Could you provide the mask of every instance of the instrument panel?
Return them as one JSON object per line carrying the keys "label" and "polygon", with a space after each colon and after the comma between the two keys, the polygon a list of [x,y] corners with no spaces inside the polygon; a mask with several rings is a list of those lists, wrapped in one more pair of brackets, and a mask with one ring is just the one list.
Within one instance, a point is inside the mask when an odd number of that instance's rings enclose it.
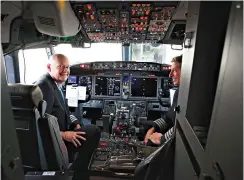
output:
{"label": "instrument panel", "polygon": [[170,66],[156,63],[127,62],[119,61],[121,62],[96,62],[84,64],[78,64],[71,66],[71,74],[66,82],[69,84],[75,84],[79,86],[87,86],[90,92],[92,97],[97,98],[111,98],[111,97],[119,99],[137,99],[141,98],[152,99],[157,99],[159,89],[169,89],[169,84],[168,77],[170,70]]}
{"label": "instrument panel", "polygon": [[[116,114],[117,109],[126,108],[133,116],[142,117],[152,117],[149,119],[153,119],[160,117],[161,113],[167,112],[170,104],[170,96],[169,89],[172,88],[172,82],[169,77],[170,67],[169,65],[164,65],[156,63],[126,62],[98,62],[78,64],[71,66],[71,74],[68,79],[66,85],[82,86],[86,86],[92,98],[87,102],[83,103],[79,106],[81,114],[98,118],[99,114],[107,115]],[[160,98],[163,102],[164,105],[160,105],[159,100],[159,92],[161,97]]]}
{"label": "instrument panel", "polygon": [[163,80],[166,78],[157,77],[139,76],[138,75],[134,76],[123,76],[119,75],[115,76],[102,75],[82,76],[71,75],[68,79],[67,84],[70,85],[86,86],[90,92],[92,97],[97,98],[105,98],[128,99],[138,99],[142,98],[151,99],[157,99],[159,89],[167,89],[168,87],[167,81]]}
{"label": "instrument panel", "polygon": [[133,42],[140,43],[150,43],[157,42],[163,40],[171,22],[171,20],[175,13],[179,2],[175,1],[169,2],[105,2],[84,2],[72,1],[71,4],[74,11],[81,24],[84,33],[91,42],[98,42],[117,43],[115,42],[129,43]]}

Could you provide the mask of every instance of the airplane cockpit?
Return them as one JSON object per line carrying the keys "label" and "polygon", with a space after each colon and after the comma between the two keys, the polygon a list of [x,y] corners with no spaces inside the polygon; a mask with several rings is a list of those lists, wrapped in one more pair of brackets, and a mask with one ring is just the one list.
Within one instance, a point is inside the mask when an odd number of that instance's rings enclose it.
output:
{"label": "airplane cockpit", "polygon": [[[170,105],[170,90],[172,87],[172,82],[169,77],[170,66],[156,63],[147,63],[125,62],[104,62],[84,63],[72,66],[70,75],[66,84],[65,93],[68,98],[68,102],[70,109],[74,109],[74,115],[78,116],[102,128],[102,138],[98,150],[94,156],[94,163],[93,168],[97,169],[96,165],[101,165],[105,162],[109,162],[113,172],[120,171],[125,171],[133,172],[136,167],[132,160],[129,164],[130,159],[139,158],[136,156],[132,158],[129,155],[133,154],[134,148],[130,143],[134,143],[142,148],[144,144],[143,141],[145,133],[144,124],[148,121],[152,121],[161,117],[167,112]],[[143,152],[138,150],[138,156],[143,158]],[[79,101],[72,101],[75,97]],[[82,92],[87,95],[81,95]]]}
{"label": "airplane cockpit", "polygon": [[[35,180],[54,179],[72,180],[73,172],[67,159],[67,151],[62,139],[58,132],[55,117],[49,119],[45,114],[47,106],[38,87],[34,85],[35,81],[47,71],[47,63],[54,54],[64,54],[70,61],[70,73],[62,88],[70,113],[77,118],[83,126],[94,124],[101,132],[101,137],[97,147],[94,151],[88,168],[91,176],[91,180],[101,179],[112,180],[128,179],[139,180],[156,180],[163,179],[168,180],[191,179],[212,180],[213,172],[208,169],[210,162],[207,157],[211,152],[211,148],[220,139],[211,140],[213,124],[211,118],[212,109],[217,107],[221,94],[217,88],[221,88],[220,76],[225,76],[223,64],[228,47],[234,47],[240,41],[229,41],[228,37],[234,37],[241,32],[233,33],[230,28],[240,29],[240,18],[240,11],[244,7],[238,2],[224,2],[152,1],[131,2],[127,1],[100,1],[1,1],[1,23],[2,33],[1,42],[3,55],[2,62],[4,66],[1,75],[6,77],[4,85],[9,91],[10,96],[9,101],[13,122],[12,126],[16,131],[16,141],[19,150],[13,151],[21,158],[16,158],[14,163],[21,169],[14,172],[13,168],[8,164],[2,164],[2,170],[6,179],[13,180],[18,179]],[[177,106],[174,110],[176,116],[173,127],[175,133],[174,142],[169,145],[171,139],[160,145],[143,142],[148,129],[148,124],[165,116],[172,106],[175,90],[179,88],[179,96]],[[183,56],[180,87],[173,84],[171,61],[176,56]],[[240,53],[236,53],[238,62]],[[219,174],[226,171],[219,170]],[[25,178],[18,178],[23,174]],[[205,171],[212,175],[207,176]],[[187,169],[184,173],[182,167]]]}

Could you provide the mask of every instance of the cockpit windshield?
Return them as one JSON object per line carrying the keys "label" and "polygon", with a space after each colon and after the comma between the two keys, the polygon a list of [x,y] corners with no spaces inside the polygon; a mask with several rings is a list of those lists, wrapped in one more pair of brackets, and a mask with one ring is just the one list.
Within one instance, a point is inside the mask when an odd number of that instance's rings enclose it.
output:
{"label": "cockpit windshield", "polygon": [[[74,48],[69,44],[61,44],[54,47],[55,53],[62,53],[69,57],[72,64],[82,63],[86,62],[105,61],[122,61],[122,52],[123,52],[121,43],[93,43],[90,48]],[[154,62],[162,64],[169,64],[173,57],[182,54],[182,50],[173,50],[169,44],[152,44],[146,43],[148,44],[132,44],[128,48],[128,52],[131,56],[128,58],[132,61],[141,62]]]}
{"label": "cockpit windshield", "polygon": [[[123,53],[124,49],[121,43],[94,43],[88,48],[75,48],[70,44],[60,44],[54,47],[55,53],[61,53],[65,55],[69,58],[71,65],[76,64],[88,62],[105,61],[123,61]],[[183,54],[182,50],[178,50],[172,49],[171,44],[153,44],[147,43],[145,44],[132,44],[127,47],[127,53],[129,61],[142,62],[153,62],[163,64],[170,64],[171,59],[174,57]],[[32,49],[20,50],[18,56],[19,60],[20,78],[21,82],[26,83],[31,83],[35,81],[46,69],[46,65],[48,58],[45,48],[40,48],[36,49]]]}
{"label": "cockpit windshield", "polygon": [[70,59],[70,63],[73,64],[88,62],[103,61],[122,61],[122,44],[120,43],[94,43],[93,45],[92,43],[90,48],[75,48],[73,47],[69,44],[61,44],[54,47],[55,54],[56,53],[61,53],[65,55]]}

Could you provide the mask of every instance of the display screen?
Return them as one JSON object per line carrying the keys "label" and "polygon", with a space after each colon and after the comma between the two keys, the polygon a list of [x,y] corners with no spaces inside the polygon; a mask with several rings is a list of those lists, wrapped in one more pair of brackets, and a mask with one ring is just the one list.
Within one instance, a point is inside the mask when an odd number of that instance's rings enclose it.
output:
{"label": "display screen", "polygon": [[95,95],[112,96],[120,96],[120,77],[96,77],[95,80]]}
{"label": "display screen", "polygon": [[77,82],[77,76],[69,76],[68,79],[68,84],[76,84]]}
{"label": "display screen", "polygon": [[80,76],[79,79],[79,84],[78,82],[79,86],[86,86],[90,91],[92,87],[92,77],[88,76]]}
{"label": "display screen", "polygon": [[156,97],[157,95],[157,78],[139,78],[133,77],[131,83],[131,96],[134,97]]}

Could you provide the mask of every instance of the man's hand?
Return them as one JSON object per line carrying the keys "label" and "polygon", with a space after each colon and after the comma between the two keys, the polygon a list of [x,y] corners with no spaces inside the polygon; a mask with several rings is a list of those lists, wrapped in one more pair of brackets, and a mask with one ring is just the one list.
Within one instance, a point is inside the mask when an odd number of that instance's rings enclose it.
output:
{"label": "man's hand", "polygon": [[149,138],[153,143],[159,145],[160,144],[160,140],[162,136],[162,134],[160,133],[153,133]]}
{"label": "man's hand", "polygon": [[81,128],[80,124],[77,124],[74,130],[77,130]]}
{"label": "man's hand", "polygon": [[147,144],[148,142],[149,137],[153,134],[155,130],[153,126],[152,128],[151,128],[148,130],[146,135],[144,139],[144,143]]}
{"label": "man's hand", "polygon": [[83,140],[87,140],[85,138],[80,135],[83,135],[87,133],[83,132],[78,132],[68,131],[64,131],[66,132],[61,132],[61,137],[62,135],[63,139],[74,144],[75,147],[78,147],[78,145],[81,146],[81,144],[79,140],[79,139]]}

